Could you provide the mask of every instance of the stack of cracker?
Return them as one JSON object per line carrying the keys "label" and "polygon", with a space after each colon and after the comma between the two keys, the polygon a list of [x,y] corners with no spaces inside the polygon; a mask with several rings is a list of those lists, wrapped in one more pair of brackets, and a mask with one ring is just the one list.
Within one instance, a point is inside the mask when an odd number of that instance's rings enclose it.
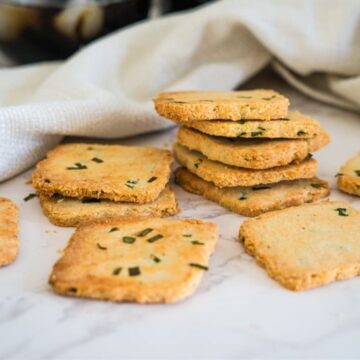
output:
{"label": "stack of cracker", "polygon": [[329,137],[316,120],[297,112],[288,112],[289,100],[273,90],[253,90],[251,91],[217,92],[174,92],[162,93],[154,100],[156,109],[159,114],[182,125],[178,130],[176,142],[173,149],[175,157],[182,166],[175,171],[176,182],[186,190],[203,196],[208,199],[216,202],[228,209],[245,216],[256,216],[262,213],[311,202],[329,194],[328,182],[315,177],[317,172],[317,163],[310,153],[320,149],[329,143]]}
{"label": "stack of cracker", "polygon": [[174,193],[168,184],[173,159],[170,152],[162,149],[113,145],[87,144],[64,144],[57,147],[47,154],[47,158],[38,163],[32,177],[32,183],[37,192],[44,212],[53,224],[61,226],[75,226],[94,220],[119,216],[150,216],[163,217],[175,214],[179,211]]}

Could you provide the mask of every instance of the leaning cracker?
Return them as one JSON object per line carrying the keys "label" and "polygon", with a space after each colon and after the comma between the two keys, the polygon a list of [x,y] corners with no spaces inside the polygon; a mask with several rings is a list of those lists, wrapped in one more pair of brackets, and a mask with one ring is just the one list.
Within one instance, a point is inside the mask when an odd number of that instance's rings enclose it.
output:
{"label": "leaning cracker", "polygon": [[249,187],[219,188],[212,184],[194,175],[184,168],[178,168],[175,172],[176,183],[188,191],[202,196],[209,200],[214,201],[225,208],[238,214],[251,217],[259,215],[266,212],[282,209],[292,206],[297,206],[307,202],[312,202],[328,195],[329,193],[329,187],[327,182],[316,178],[311,179],[282,182],[274,184]]}
{"label": "leaning cracker", "polygon": [[218,161],[224,164],[240,167],[256,169],[266,169],[289,164],[296,161],[298,162],[303,160],[308,156],[310,152],[318,150],[329,142],[329,138],[326,132],[324,131],[312,139],[278,139],[274,140],[262,139],[237,139],[231,140],[227,138],[210,136],[182,126],[178,131],[177,136],[177,140],[179,144],[184,146],[191,150],[195,150],[201,153],[211,160]]}
{"label": "leaning cracker", "polygon": [[356,156],[347,161],[345,165],[341,167],[340,173],[336,176],[338,176],[338,185],[339,189],[347,193],[355,195],[360,196],[360,151]]}
{"label": "leaning cracker", "polygon": [[289,112],[286,118],[282,119],[267,121],[257,121],[253,120],[249,121],[244,120],[234,121],[219,120],[207,121],[188,121],[183,124],[187,126],[209,135],[234,138],[238,137],[243,138],[251,138],[255,137],[260,138],[292,138],[296,139],[303,138],[310,138],[319,134],[321,130],[320,123],[310,117],[300,113],[301,112]]}
{"label": "leaning cracker", "polygon": [[112,145],[86,144],[66,144],[58,146],[47,154],[47,158],[38,163],[32,177],[33,186],[40,192],[49,196],[59,193],[64,196],[82,198],[88,197],[130,202],[143,203],[154,201],[165,187],[169,179],[171,165],[173,160],[170,151],[153,148]]}
{"label": "leaning cracker", "polygon": [[5,198],[0,198],[0,267],[11,263],[16,257],[18,253],[19,249],[18,226],[18,209],[16,205],[10,200]]}
{"label": "leaning cracker", "polygon": [[105,218],[124,216],[147,216],[166,217],[179,213],[179,208],[173,191],[168,185],[156,200],[150,203],[143,204],[139,204],[118,202],[114,202],[110,200],[87,198],[83,199],[67,198],[60,195],[56,195],[49,197],[41,193],[38,194],[41,206],[45,214],[54,225],[76,227],[84,223]]}
{"label": "leaning cracker", "polygon": [[348,279],[360,274],[360,212],[354,209],[344,202],[336,201],[326,201],[316,204],[310,204],[273,212],[246,221],[241,225],[239,237],[244,242],[244,246],[248,253],[255,257],[259,265],[265,268],[269,276],[276,280],[286,288],[297,291],[323,285],[337,280]]}
{"label": "leaning cracker", "polygon": [[190,219],[183,219],[165,220],[157,218],[124,217],[96,222],[80,226],[71,238],[62,258],[55,264],[49,280],[55,291],[61,294],[74,296],[116,301],[131,301],[141,303],[157,303],[161,302],[170,303],[184,298],[192,294],[198,286],[204,272],[208,267],[209,257],[214,249],[217,238],[216,225],[198,220]]}
{"label": "leaning cracker", "polygon": [[218,187],[250,186],[262,184],[266,184],[299,179],[311,178],[317,175],[317,161],[312,158],[308,158],[299,163],[295,163],[284,166],[261,170],[241,168],[223,164],[219,162],[213,161],[208,159],[199,152],[189,150],[185,147],[178,144],[174,144],[173,149],[174,155],[177,161],[191,172],[196,175],[205,180],[213,183]]}
{"label": "leaning cracker", "polygon": [[218,119],[227,120],[251,119],[262,120],[279,119],[287,116],[289,103],[288,99],[273,90],[251,90],[247,91],[226,91],[222,92],[210,91],[165,92],[158,95],[154,100],[156,110],[160,115],[170,119],[183,122],[187,121],[210,120]]}

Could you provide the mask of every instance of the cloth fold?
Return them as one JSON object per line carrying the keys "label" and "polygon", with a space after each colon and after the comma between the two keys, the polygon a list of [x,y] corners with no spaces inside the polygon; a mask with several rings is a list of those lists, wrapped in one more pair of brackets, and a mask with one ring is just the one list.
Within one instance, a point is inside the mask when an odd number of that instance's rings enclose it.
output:
{"label": "cloth fold", "polygon": [[170,127],[171,123],[155,114],[151,98],[162,90],[202,89],[225,90],[234,88],[272,62],[275,68],[288,82],[309,95],[323,101],[356,111],[360,111],[360,8],[358,0],[256,0],[222,0],[195,10],[144,22],[116,32],[92,43],[64,62],[34,65],[0,70],[0,181],[6,180],[31,166],[66,135],[108,138],[121,138]]}

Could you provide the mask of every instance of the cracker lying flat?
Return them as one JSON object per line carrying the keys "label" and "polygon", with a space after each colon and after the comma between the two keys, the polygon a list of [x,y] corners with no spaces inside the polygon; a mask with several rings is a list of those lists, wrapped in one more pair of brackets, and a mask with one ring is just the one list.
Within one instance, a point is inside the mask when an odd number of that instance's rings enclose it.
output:
{"label": "cracker lying flat", "polygon": [[339,189],[347,193],[355,195],[360,196],[360,151],[356,156],[347,161],[345,165],[341,169],[338,175],[338,185]]}
{"label": "cracker lying flat", "polygon": [[248,91],[229,91],[225,92],[207,91],[164,92],[158,95],[154,100],[156,111],[162,116],[175,120],[184,122],[185,121],[210,120],[216,119],[231,120],[249,119],[266,120],[283,118],[287,116],[289,100],[275,91],[269,90],[252,90]]}
{"label": "cracker lying flat", "polygon": [[182,126],[178,131],[177,136],[177,140],[179,144],[184,146],[191,150],[195,150],[205,155],[208,159],[221,162],[221,163],[240,167],[256,169],[264,169],[286,165],[296,161],[302,161],[312,152],[318,150],[329,142],[329,137],[327,133],[323,131],[322,133],[311,139],[279,139],[275,140],[263,139],[237,139],[231,140],[227,138],[210,136]]}
{"label": "cracker lying flat", "polygon": [[312,202],[328,195],[330,190],[327,182],[316,178],[276,183],[276,184],[248,187],[219,188],[212,184],[201,179],[184,168],[178,168],[175,172],[176,183],[189,192],[201,195],[207,199],[215,202],[227,209],[241,215],[252,217],[267,212],[286,208],[292,206],[297,206],[307,202]]}
{"label": "cracker lying flat", "polygon": [[47,158],[38,163],[32,177],[33,186],[40,192],[49,196],[58,193],[65,196],[82,198],[87,197],[129,202],[144,203],[154,201],[165,187],[169,178],[171,165],[173,160],[170,151],[152,148],[113,145],[85,144],[66,144],[58,146],[47,154]]}
{"label": "cracker lying flat", "polygon": [[292,180],[310,178],[316,176],[317,170],[317,161],[312,158],[308,158],[299,163],[295,163],[284,166],[261,170],[255,169],[249,169],[225,165],[219,162],[209,160],[199,152],[189,150],[185,147],[178,144],[174,144],[173,149],[176,160],[194,174],[207,181],[213,183],[218,187],[250,186],[262,184],[267,184],[274,183],[286,180]]}
{"label": "cracker lying flat", "polygon": [[320,133],[321,129],[319,122],[299,112],[289,112],[286,119],[273,120],[269,121],[257,121],[253,120],[249,121],[244,120],[234,121],[219,120],[207,121],[188,121],[183,123],[188,127],[193,128],[203,133],[210,135],[226,137],[255,138],[253,137],[262,138],[310,138],[315,136]]}
{"label": "cracker lying flat", "polygon": [[192,294],[197,287],[204,272],[208,267],[209,256],[213,252],[217,238],[217,230],[214,224],[192,219],[183,219],[165,220],[157,218],[124,217],[80,226],[71,238],[62,258],[55,264],[49,280],[55,291],[60,294],[116,301],[132,301],[142,303],[173,302],[184,298]]}
{"label": "cracker lying flat", "polygon": [[76,227],[84,223],[104,218],[124,216],[145,216],[166,217],[179,213],[179,208],[173,191],[168,185],[157,199],[150,203],[143,204],[139,204],[118,202],[114,202],[110,200],[86,198],[81,200],[73,198],[66,198],[60,195],[56,195],[49,197],[40,193],[38,194],[41,206],[45,214],[54,225],[63,226],[69,226]]}
{"label": "cracker lying flat", "polygon": [[18,253],[19,249],[18,226],[18,209],[16,205],[10,200],[5,198],[0,198],[0,266],[6,265],[12,262],[16,257]]}
{"label": "cracker lying flat", "polygon": [[273,212],[246,221],[242,224],[239,235],[248,253],[254,256],[259,264],[264,267],[270,276],[287,288],[296,291],[327,284],[333,281],[351,278],[360,273],[360,213],[344,202],[336,201],[325,201],[320,203],[301,206]]}

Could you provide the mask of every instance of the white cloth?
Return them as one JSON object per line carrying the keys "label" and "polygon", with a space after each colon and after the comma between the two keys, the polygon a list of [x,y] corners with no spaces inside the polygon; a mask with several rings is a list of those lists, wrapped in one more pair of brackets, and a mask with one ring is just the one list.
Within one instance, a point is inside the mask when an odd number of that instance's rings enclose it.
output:
{"label": "white cloth", "polygon": [[114,33],[91,44],[63,63],[52,63],[0,70],[0,182],[31,166],[66,135],[86,136],[108,138],[124,137],[161,129],[171,126],[170,122],[159,117],[154,111],[151,99],[158,92],[170,89],[232,89],[271,62],[275,63],[275,68],[292,84],[312,96],[356,111],[360,111],[360,0],[223,0],[193,11],[145,22]]}

